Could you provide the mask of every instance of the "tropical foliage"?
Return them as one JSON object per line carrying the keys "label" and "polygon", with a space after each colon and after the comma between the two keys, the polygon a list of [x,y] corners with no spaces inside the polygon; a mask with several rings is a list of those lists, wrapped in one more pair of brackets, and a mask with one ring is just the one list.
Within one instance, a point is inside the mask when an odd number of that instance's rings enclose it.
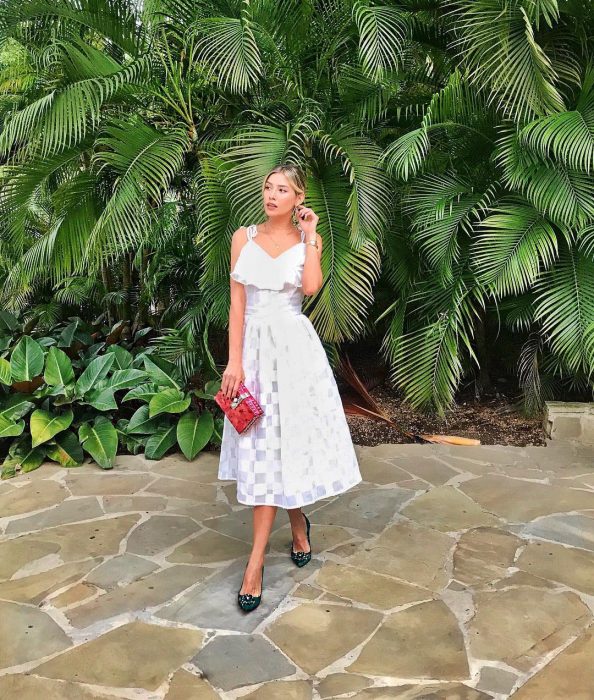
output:
{"label": "tropical foliage", "polygon": [[[143,452],[147,459],[159,459],[175,445],[190,461],[210,443],[219,444],[222,434],[222,415],[215,415],[205,407],[205,399],[213,400],[220,383],[210,381],[203,390],[187,389],[176,367],[154,353],[152,349],[138,344],[144,334],[141,330],[135,342],[119,344],[101,341],[81,319],[72,319],[65,327],[56,327],[53,334],[35,337],[23,333],[16,318],[7,312],[0,312],[0,346],[8,350],[8,357],[0,358],[0,385],[11,390],[0,397],[0,439],[4,437],[2,479],[34,470],[47,460],[52,460],[65,467],[74,467],[83,463],[86,452],[103,470],[112,468],[119,448],[133,454]],[[13,346],[11,340],[17,333],[21,336]]]}
{"label": "tropical foliage", "polygon": [[555,0],[401,0],[393,3],[362,0],[145,0],[5,0],[0,9],[0,279],[4,306],[32,317],[39,312],[104,314],[108,324],[124,319],[134,332],[149,323],[165,330],[159,349],[188,377],[201,365],[215,368],[210,349],[224,334],[228,315],[230,237],[236,227],[261,220],[262,175],[281,161],[299,162],[308,171],[307,203],[319,214],[325,285],[304,307],[323,340],[331,346],[375,336],[397,386],[414,407],[445,412],[463,381],[473,380],[479,392],[490,388],[493,365],[518,375],[526,408],[539,409],[544,398],[569,391],[591,393],[594,364],[594,75],[591,3]]}

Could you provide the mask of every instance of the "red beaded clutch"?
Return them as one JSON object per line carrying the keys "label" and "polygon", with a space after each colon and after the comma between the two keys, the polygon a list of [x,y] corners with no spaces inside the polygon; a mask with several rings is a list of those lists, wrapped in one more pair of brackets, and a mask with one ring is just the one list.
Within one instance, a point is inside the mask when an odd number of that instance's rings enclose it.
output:
{"label": "red beaded clutch", "polygon": [[233,399],[229,399],[220,389],[214,397],[216,402],[239,433],[245,432],[264,412],[262,408],[257,401],[245,386],[242,381],[239,385],[237,394]]}

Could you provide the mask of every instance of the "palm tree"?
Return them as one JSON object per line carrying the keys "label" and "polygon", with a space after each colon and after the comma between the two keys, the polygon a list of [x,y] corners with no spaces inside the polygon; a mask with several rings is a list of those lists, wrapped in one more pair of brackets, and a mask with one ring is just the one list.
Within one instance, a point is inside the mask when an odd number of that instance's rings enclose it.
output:
{"label": "palm tree", "polygon": [[320,215],[325,285],[306,307],[323,340],[335,345],[379,330],[392,378],[414,407],[445,412],[464,378],[478,372],[478,384],[487,388],[500,314],[507,325],[527,406],[536,407],[558,384],[590,389],[594,350],[592,179],[594,120],[591,23],[593,11],[589,3],[551,0],[404,0],[379,4],[358,0],[227,0],[223,1],[133,0],[6,0],[0,8],[0,269],[3,304],[18,309],[56,302],[102,304],[110,319],[170,326],[162,346],[190,372],[201,343],[206,354],[209,329],[223,329],[228,321],[230,236],[236,228],[262,218],[260,185],[263,174],[283,160],[301,164],[308,172],[307,202]]}
{"label": "palm tree", "polygon": [[490,380],[485,371],[498,336],[486,337],[486,329],[496,327],[502,310],[509,330],[523,334],[524,342],[517,363],[526,406],[537,410],[550,395],[556,381],[581,390],[591,388],[594,365],[594,251],[592,232],[594,209],[594,76],[592,64],[592,37],[585,32],[594,17],[589,3],[573,3],[478,0],[444,3],[448,54],[453,69],[425,104],[420,119],[386,147],[382,156],[388,170],[401,186],[403,219],[408,243],[420,259],[420,266],[394,275],[395,289],[400,298],[384,340],[384,350],[392,365],[392,375],[414,407],[444,410],[451,404],[464,372],[480,364],[483,384]]}
{"label": "palm tree", "polygon": [[[298,162],[309,170],[308,202],[320,215],[325,245],[323,265],[327,281],[310,314],[324,340],[336,342],[362,334],[364,317],[380,267],[380,246],[386,227],[392,185],[378,162],[380,151],[373,134],[393,89],[388,78],[395,71],[405,25],[397,8],[372,8],[363,3],[223,2],[150,1],[140,11],[136,3],[114,0],[23,3],[7,0],[0,13],[2,38],[16,43],[34,69],[35,79],[19,96],[18,105],[5,119],[0,140],[0,156],[7,159],[2,200],[3,236],[13,262],[4,285],[5,300],[24,304],[41,284],[61,285],[72,276],[93,275],[101,279],[109,300],[123,302],[141,250],[158,251],[164,207],[174,202],[183,226],[194,229],[203,263],[199,284],[203,322],[226,324],[230,236],[234,229],[260,216],[260,184],[263,173],[282,160]],[[46,218],[42,229],[36,220],[41,207]]]}

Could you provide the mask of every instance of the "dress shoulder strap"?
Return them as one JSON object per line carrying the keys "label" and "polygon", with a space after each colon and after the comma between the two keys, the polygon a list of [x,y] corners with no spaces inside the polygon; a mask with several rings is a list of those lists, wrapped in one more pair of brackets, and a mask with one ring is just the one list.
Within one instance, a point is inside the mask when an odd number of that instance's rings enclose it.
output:
{"label": "dress shoulder strap", "polygon": [[247,229],[247,236],[248,240],[250,240],[255,236],[257,235],[257,230],[256,225],[249,225]]}

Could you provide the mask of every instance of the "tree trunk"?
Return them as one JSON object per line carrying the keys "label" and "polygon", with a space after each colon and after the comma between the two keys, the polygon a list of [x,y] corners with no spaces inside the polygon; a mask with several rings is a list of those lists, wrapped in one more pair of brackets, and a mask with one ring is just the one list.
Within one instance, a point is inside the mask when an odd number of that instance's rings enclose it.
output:
{"label": "tree trunk", "polygon": [[490,373],[491,358],[488,347],[486,335],[486,312],[481,309],[479,320],[476,327],[476,334],[477,354],[480,367],[478,385],[479,383],[479,393],[491,392],[493,389]]}
{"label": "tree trunk", "polygon": [[132,314],[131,310],[130,297],[132,286],[132,253],[125,253],[122,260],[122,280],[123,290],[126,296],[122,309],[123,313],[123,319],[130,323]]}
{"label": "tree trunk", "polygon": [[[105,293],[109,293],[112,289],[112,279],[110,271],[107,265],[103,264],[101,268],[102,280],[105,292]],[[114,321],[114,316],[112,307],[111,303],[108,302],[106,306],[107,317],[108,325],[110,329],[113,327]]]}

